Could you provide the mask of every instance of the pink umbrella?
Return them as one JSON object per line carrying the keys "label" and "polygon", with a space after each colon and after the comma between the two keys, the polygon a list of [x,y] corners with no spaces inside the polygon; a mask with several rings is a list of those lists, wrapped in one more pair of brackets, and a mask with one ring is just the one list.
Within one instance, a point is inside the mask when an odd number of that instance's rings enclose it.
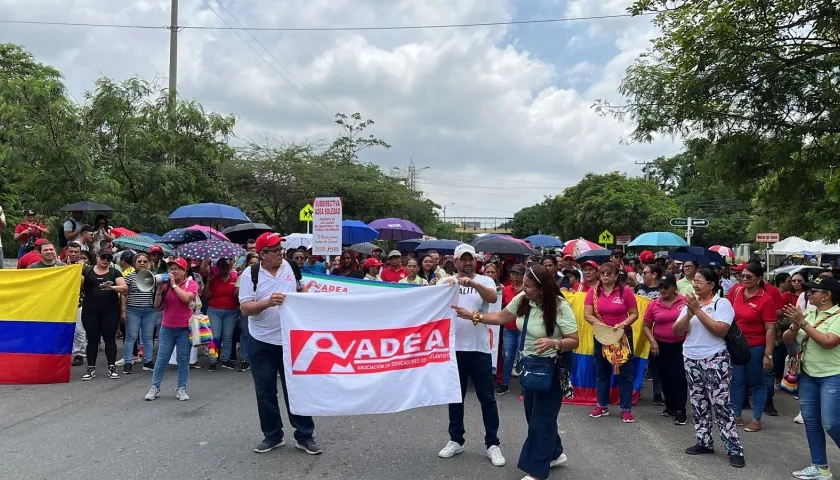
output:
{"label": "pink umbrella", "polygon": [[204,231],[217,238],[226,241],[231,241],[224,234],[211,227],[199,225],[195,225],[188,227],[185,229]]}
{"label": "pink umbrella", "polygon": [[566,242],[563,251],[563,255],[572,255],[576,257],[582,253],[590,250],[597,249],[602,249],[601,245],[595,243],[582,238],[577,239]]}
{"label": "pink umbrella", "polygon": [[716,252],[722,256],[731,258],[735,258],[735,255],[732,249],[728,247],[719,245],[715,245],[711,247],[708,250]]}

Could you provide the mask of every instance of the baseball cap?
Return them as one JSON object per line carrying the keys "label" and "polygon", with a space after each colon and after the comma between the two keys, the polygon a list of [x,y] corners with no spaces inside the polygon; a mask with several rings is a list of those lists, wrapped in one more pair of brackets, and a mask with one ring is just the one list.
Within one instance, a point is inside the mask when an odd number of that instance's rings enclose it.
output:
{"label": "baseball cap", "polygon": [[280,234],[273,232],[265,232],[258,237],[255,242],[255,248],[258,253],[264,249],[274,247],[280,245],[284,238]]}
{"label": "baseball cap", "polygon": [[125,252],[121,252],[120,259],[130,265],[134,264],[135,254],[131,251],[123,251]]}
{"label": "baseball cap", "polygon": [[834,299],[840,298],[840,281],[831,277],[824,277],[820,276],[804,284],[805,287],[811,289],[829,291]]}
{"label": "baseball cap", "polygon": [[722,264],[721,263],[716,261],[713,261],[709,263],[709,267],[713,268],[714,269],[718,269],[722,268]]}
{"label": "baseball cap", "polygon": [[655,259],[655,255],[652,251],[648,250],[647,250],[640,252],[639,259],[640,261],[647,264],[653,263]]}
{"label": "baseball cap", "polygon": [[598,264],[594,261],[592,260],[588,260],[580,264],[581,269],[583,269],[587,267],[588,266],[594,268],[596,271],[600,268]]}
{"label": "baseball cap", "polygon": [[572,275],[579,279],[581,278],[581,272],[578,270],[573,268],[571,269],[565,269],[561,272],[565,275],[571,274]]}
{"label": "baseball cap", "polygon": [[183,258],[178,258],[174,259],[167,262],[167,265],[176,265],[180,267],[182,269],[186,271],[188,266],[187,261]]}
{"label": "baseball cap", "polygon": [[382,262],[375,258],[369,258],[364,262],[363,267],[363,269],[367,270],[366,269],[374,267],[380,267],[384,264]]}
{"label": "baseball cap", "polygon": [[514,274],[524,275],[526,272],[526,267],[522,264],[517,264],[513,266],[512,266],[509,273]]}
{"label": "baseball cap", "polygon": [[40,246],[44,244],[49,243],[49,241],[48,239],[40,238],[41,239],[37,239],[34,243],[35,246]]}
{"label": "baseball cap", "polygon": [[564,260],[568,259],[575,260],[574,256],[570,254],[566,254],[561,258]]}
{"label": "baseball cap", "polygon": [[621,255],[622,257],[624,256],[624,252],[622,249],[618,248],[612,250],[612,255]]}
{"label": "baseball cap", "polygon": [[24,212],[24,216],[34,216],[35,214],[34,210],[30,209],[26,209]]}
{"label": "baseball cap", "polygon": [[474,259],[476,256],[476,251],[474,247],[468,244],[460,244],[455,248],[454,253],[454,258],[459,259],[466,254],[470,254]]}
{"label": "baseball cap", "polygon": [[114,252],[110,249],[106,248],[99,250],[98,256],[100,257],[109,256],[113,259],[114,255]]}
{"label": "baseball cap", "polygon": [[402,253],[398,250],[393,250],[389,252],[388,257],[389,258],[398,257],[402,257]]}
{"label": "baseball cap", "polygon": [[741,262],[741,263],[731,268],[731,270],[739,272],[744,270],[743,269],[746,267],[747,263],[748,262]]}
{"label": "baseball cap", "polygon": [[664,274],[659,280],[659,285],[669,287],[676,287],[677,284],[677,280],[674,274]]}
{"label": "baseball cap", "polygon": [[155,253],[159,253],[163,254],[163,250],[161,246],[157,245],[153,245],[149,250],[149,254]]}

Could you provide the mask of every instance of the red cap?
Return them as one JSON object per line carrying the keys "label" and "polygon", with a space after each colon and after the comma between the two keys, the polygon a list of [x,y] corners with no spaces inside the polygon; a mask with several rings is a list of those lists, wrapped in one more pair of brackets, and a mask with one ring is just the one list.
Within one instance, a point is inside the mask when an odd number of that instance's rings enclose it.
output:
{"label": "red cap", "polygon": [[569,254],[565,254],[562,258],[564,260],[568,259],[575,260],[575,257],[573,255]]}
{"label": "red cap", "polygon": [[40,246],[44,244],[49,243],[49,240],[42,238],[38,238],[34,243],[35,246]]}
{"label": "red cap", "polygon": [[588,260],[580,264],[581,269],[585,268],[585,267],[589,266],[597,270],[600,268],[598,264],[594,261],[592,260]]}
{"label": "red cap", "polygon": [[646,251],[641,252],[639,256],[639,260],[644,263],[649,264],[653,263],[655,260],[655,255],[652,251],[648,250],[644,250]]}
{"label": "red cap", "polygon": [[265,232],[258,237],[255,242],[255,248],[257,253],[261,252],[264,248],[270,248],[281,244],[283,238],[280,234],[272,232]]}
{"label": "red cap", "polygon": [[154,253],[159,253],[163,254],[163,250],[161,246],[157,245],[153,245],[149,250],[149,254]]}
{"label": "red cap", "polygon": [[375,258],[369,258],[364,262],[363,267],[363,269],[367,270],[366,269],[374,267],[379,267],[384,266],[382,262]]}
{"label": "red cap", "polygon": [[182,269],[186,271],[187,269],[187,261],[183,258],[178,258],[174,259],[167,262],[167,265],[176,265],[178,266]]}
{"label": "red cap", "polygon": [[731,267],[731,270],[734,271],[742,271],[745,267],[747,264],[747,262],[741,262],[741,263],[735,266]]}

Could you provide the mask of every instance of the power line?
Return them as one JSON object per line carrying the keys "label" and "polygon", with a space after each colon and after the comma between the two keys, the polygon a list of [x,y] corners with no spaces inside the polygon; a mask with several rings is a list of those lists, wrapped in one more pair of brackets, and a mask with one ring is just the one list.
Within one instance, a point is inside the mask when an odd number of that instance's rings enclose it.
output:
{"label": "power line", "polygon": [[[325,32],[348,31],[381,31],[466,28],[545,24],[624,18],[655,15],[655,12],[644,12],[637,15],[627,14],[605,15],[525,20],[445,24],[408,25],[394,26],[358,26],[336,27],[248,27],[188,25],[179,25],[178,30],[236,30],[292,32]],[[151,25],[74,22],[23,20],[0,20],[0,23],[8,24],[100,28],[149,29],[168,29],[171,27],[164,25],[159,26]]]}

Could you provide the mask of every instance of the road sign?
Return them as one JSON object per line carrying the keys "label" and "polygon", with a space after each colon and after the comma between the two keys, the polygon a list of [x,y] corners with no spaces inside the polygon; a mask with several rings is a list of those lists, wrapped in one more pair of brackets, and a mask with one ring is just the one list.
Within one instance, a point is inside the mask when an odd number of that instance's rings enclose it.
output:
{"label": "road sign", "polygon": [[625,246],[630,244],[632,239],[632,235],[620,235],[616,236],[616,244],[620,246]]}
{"label": "road sign", "polygon": [[691,221],[691,226],[694,227],[708,227],[709,225],[709,220],[707,219],[698,219],[692,218]]}
{"label": "road sign", "polygon": [[311,204],[308,204],[302,208],[299,213],[299,220],[303,222],[313,222],[313,215],[314,209]]}
{"label": "road sign", "polygon": [[780,241],[780,233],[756,233],[756,243],[775,243]]}
{"label": "road sign", "polygon": [[670,219],[670,226],[680,227],[684,227],[688,226],[688,219],[684,218],[674,218]]}
{"label": "road sign", "polygon": [[605,230],[600,234],[598,243],[605,245],[609,245],[615,243],[613,234],[608,230]]}

